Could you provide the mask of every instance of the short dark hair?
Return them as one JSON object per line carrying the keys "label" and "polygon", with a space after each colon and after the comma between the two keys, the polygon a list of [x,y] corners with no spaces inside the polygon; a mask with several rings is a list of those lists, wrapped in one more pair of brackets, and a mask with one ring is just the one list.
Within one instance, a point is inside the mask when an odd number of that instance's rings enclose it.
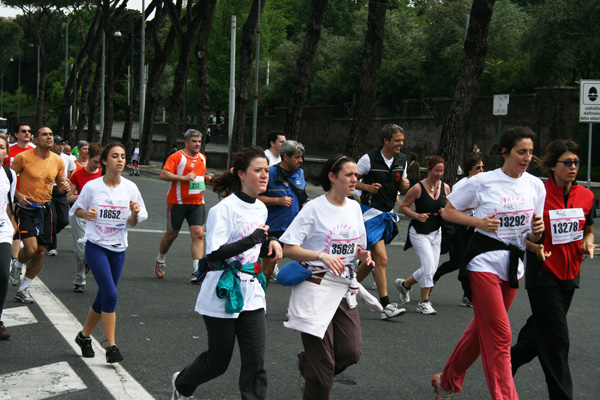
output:
{"label": "short dark hair", "polygon": [[49,128],[47,129],[53,130],[47,125],[41,125],[35,129],[36,130],[32,132],[32,135],[35,139],[38,135],[40,130],[44,128]]}
{"label": "short dark hair", "polygon": [[22,121],[18,121],[20,122],[17,122],[14,128],[14,133],[18,133],[20,130],[21,126],[29,126],[31,125]]}
{"label": "short dark hair", "polygon": [[267,138],[268,143],[267,144],[267,149],[271,147],[271,143],[277,141],[277,137],[280,136],[284,136],[285,138],[285,134],[283,131],[279,130],[273,130],[269,132]]}
{"label": "short dark hair", "polygon": [[332,172],[335,176],[340,171],[345,163],[352,162],[356,162],[350,157],[346,156],[342,154],[338,154],[329,158],[324,165],[319,175],[318,180],[322,187],[324,191],[328,192],[331,188],[331,182],[329,179],[329,172]]}
{"label": "short dark hair", "polygon": [[394,124],[387,124],[381,129],[380,133],[380,137],[382,144],[384,144],[384,140],[386,140],[390,141],[393,135],[398,132],[403,133],[404,133],[403,128],[398,125]]}
{"label": "short dark hair", "polygon": [[566,152],[570,152],[574,154],[579,158],[581,149],[579,145],[572,140],[566,139],[557,139],[550,142],[547,146],[545,155],[541,158],[535,157],[537,167],[543,168],[544,176],[552,176],[554,172],[550,169],[556,165],[560,156]]}

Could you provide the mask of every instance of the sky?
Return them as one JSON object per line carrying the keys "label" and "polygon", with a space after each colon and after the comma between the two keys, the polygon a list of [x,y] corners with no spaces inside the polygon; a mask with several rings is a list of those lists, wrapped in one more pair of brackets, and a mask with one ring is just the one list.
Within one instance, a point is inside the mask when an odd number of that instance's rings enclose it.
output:
{"label": "sky", "polygon": [[[4,6],[4,3],[0,0],[0,17],[13,17],[20,14],[20,9]],[[142,4],[142,0],[128,0],[128,8],[133,9],[141,10]],[[145,5],[147,6],[150,2],[150,0],[146,0]]]}

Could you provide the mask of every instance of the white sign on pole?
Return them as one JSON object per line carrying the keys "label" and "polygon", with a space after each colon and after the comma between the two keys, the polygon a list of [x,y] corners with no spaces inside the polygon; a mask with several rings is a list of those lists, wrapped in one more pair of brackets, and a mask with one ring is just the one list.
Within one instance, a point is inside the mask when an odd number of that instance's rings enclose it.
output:
{"label": "white sign on pole", "polygon": [[580,87],[580,111],[579,122],[588,122],[592,123],[596,122],[600,122],[600,80],[581,80]]}
{"label": "white sign on pole", "polygon": [[501,94],[499,95],[494,95],[493,108],[493,115],[508,115],[509,94]]}

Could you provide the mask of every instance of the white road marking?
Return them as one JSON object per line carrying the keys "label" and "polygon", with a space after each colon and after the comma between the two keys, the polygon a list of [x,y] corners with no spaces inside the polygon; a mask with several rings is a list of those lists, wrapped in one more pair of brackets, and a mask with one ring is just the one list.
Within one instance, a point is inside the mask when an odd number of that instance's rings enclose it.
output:
{"label": "white road marking", "polygon": [[[166,230],[158,229],[149,229],[131,228],[127,228],[128,232],[150,233],[158,233],[162,234],[166,233]],[[178,232],[181,234],[185,234],[189,235],[191,233],[188,231],[182,230]],[[71,229],[71,225],[67,225],[64,229]]]}
{"label": "white road marking", "polygon": [[18,399],[39,400],[81,390],[88,388],[66,361],[56,363],[6,374],[1,377],[2,385],[0,389],[0,399]]}
{"label": "white road marking", "polygon": [[27,306],[21,307],[14,307],[3,310],[2,314],[2,318],[4,323],[6,327],[13,327],[22,325],[33,324],[38,322]]}
{"label": "white road marking", "polygon": [[[119,364],[107,364],[105,360],[105,351],[94,337],[93,348],[97,355],[93,358],[81,358],[115,399],[132,399],[141,400],[154,398]],[[38,277],[32,283],[31,295],[44,313],[71,347],[76,354],[81,354],[81,350],[74,340],[82,326],[72,313],[65,306],[47,287]]]}

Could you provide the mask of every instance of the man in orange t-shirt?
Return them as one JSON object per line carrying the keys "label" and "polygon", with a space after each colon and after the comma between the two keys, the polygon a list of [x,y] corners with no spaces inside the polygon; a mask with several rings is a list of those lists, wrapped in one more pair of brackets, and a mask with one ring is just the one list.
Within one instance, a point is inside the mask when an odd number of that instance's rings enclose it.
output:
{"label": "man in orange t-shirt", "polygon": [[14,159],[11,166],[20,176],[20,187],[15,194],[15,218],[19,235],[24,247],[19,252],[17,260],[11,265],[11,283],[16,286],[20,280],[23,264],[28,263],[25,276],[15,296],[16,300],[26,304],[35,302],[28,291],[30,284],[40,271],[47,246],[51,244],[52,222],[53,217],[50,203],[52,199],[53,186],[56,181],[59,192],[64,193],[69,191],[70,185],[65,176],[65,166],[61,157],[51,151],[54,143],[54,137],[50,128],[42,125],[35,133],[36,149],[18,154]]}
{"label": "man in orange t-shirt", "polygon": [[203,256],[204,248],[204,224],[206,217],[203,198],[204,187],[210,181],[210,177],[205,177],[206,171],[206,158],[200,151],[202,140],[202,135],[198,130],[190,129],[185,132],[184,137],[185,148],[169,156],[160,174],[160,179],[172,182],[167,197],[167,231],[161,240],[155,267],[155,274],[161,280],[164,276],[165,260],[167,252],[178,235],[184,219],[188,221],[192,242],[193,274],[190,282],[195,283],[199,259]]}

